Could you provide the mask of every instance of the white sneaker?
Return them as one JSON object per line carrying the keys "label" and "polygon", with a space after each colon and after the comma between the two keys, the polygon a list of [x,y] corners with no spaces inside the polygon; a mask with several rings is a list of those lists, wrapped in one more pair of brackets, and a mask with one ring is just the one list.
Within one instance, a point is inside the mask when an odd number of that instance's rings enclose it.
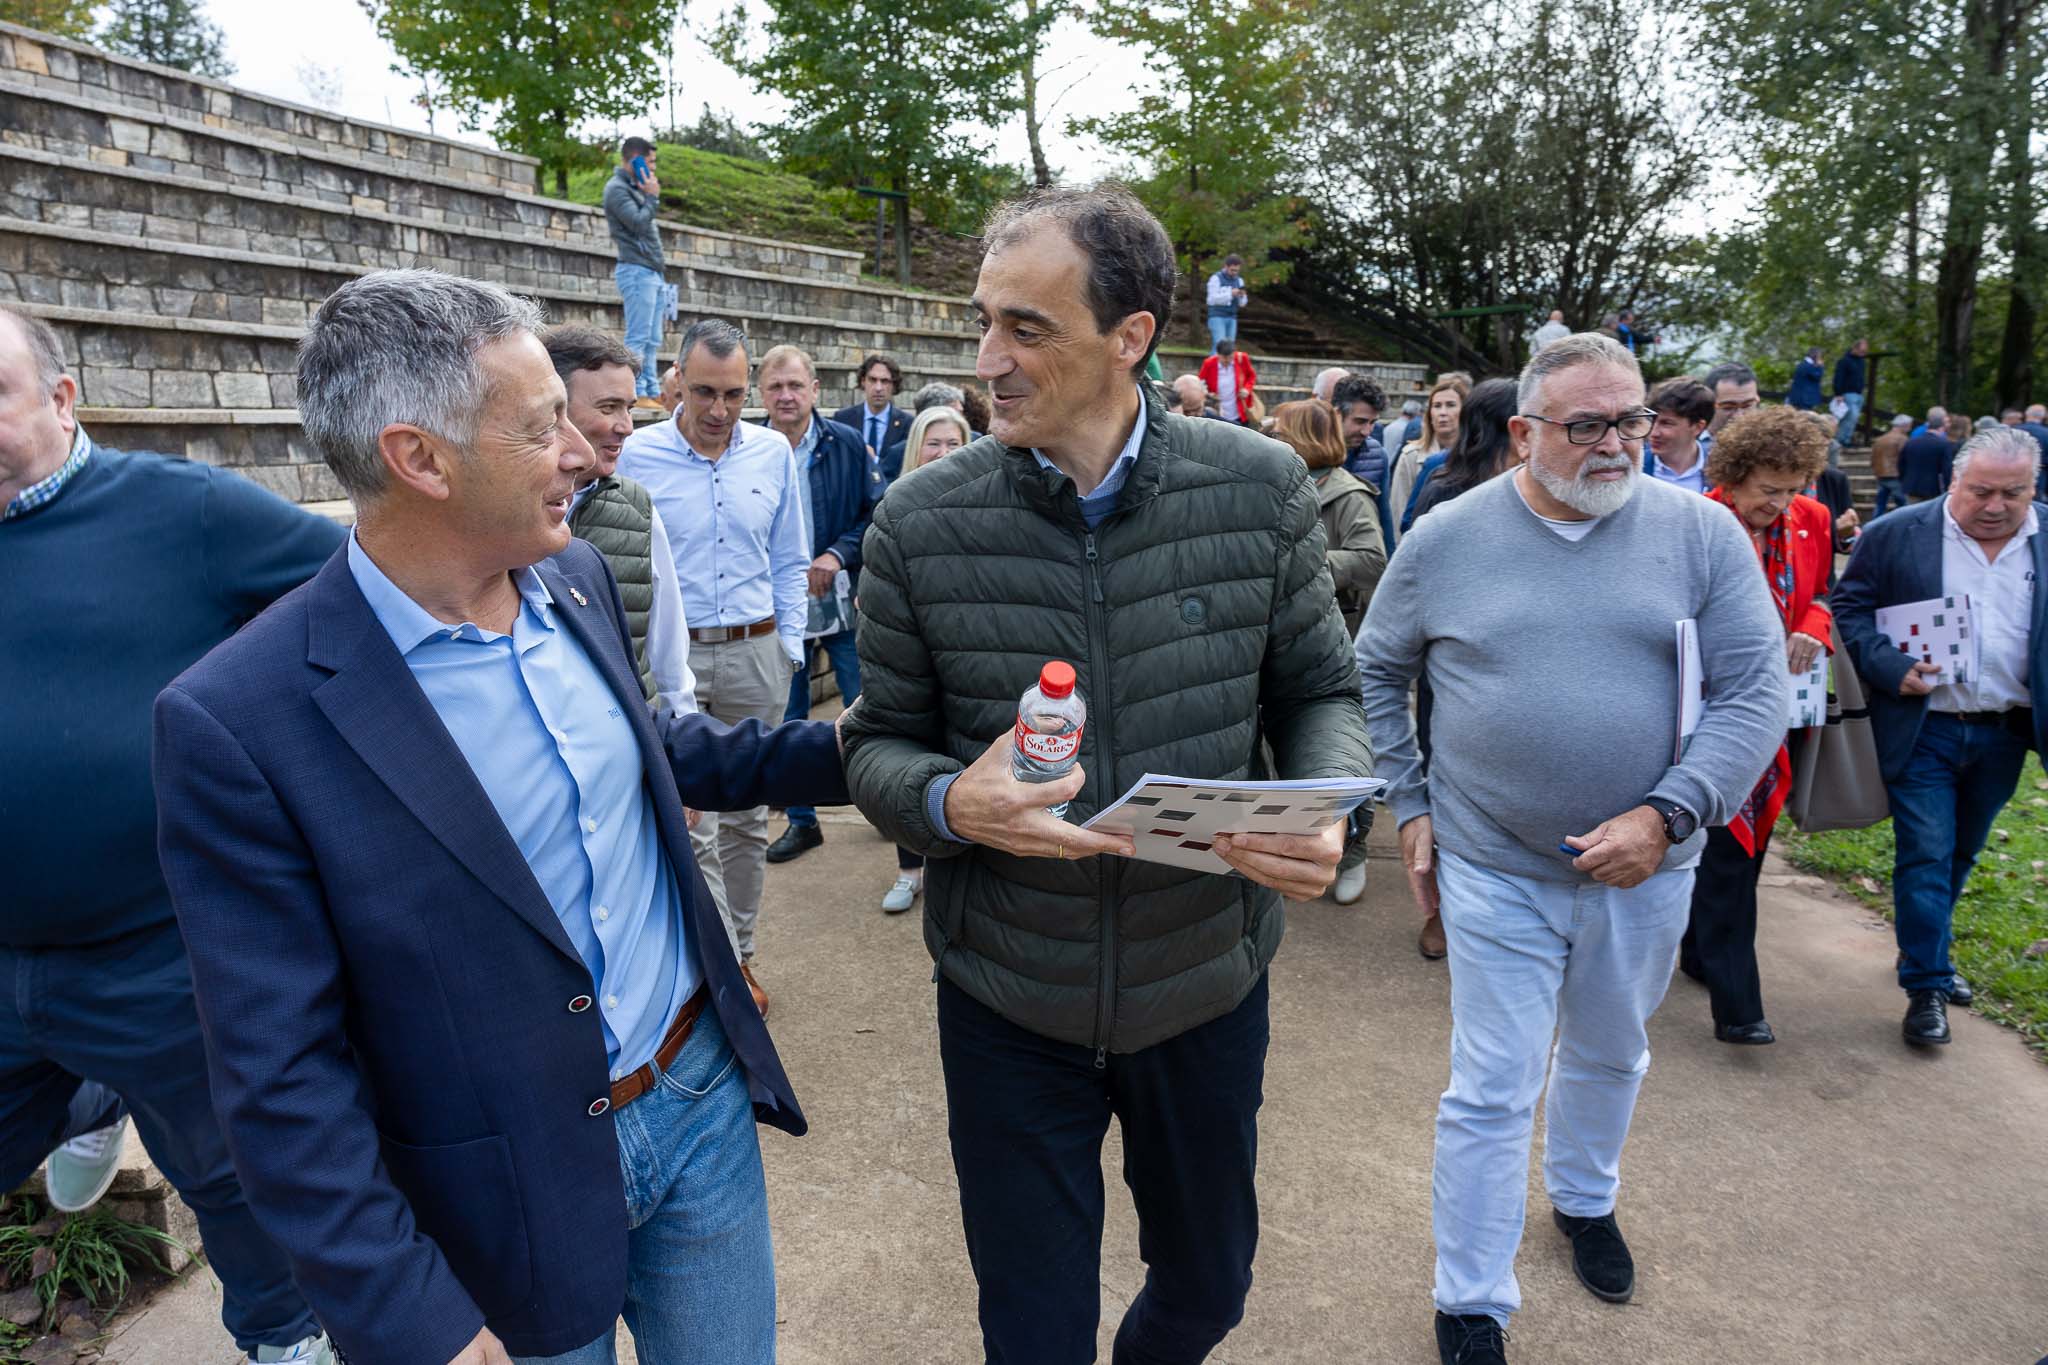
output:
{"label": "white sneaker", "polygon": [[64,1213],[77,1213],[89,1208],[106,1193],[118,1172],[128,1124],[126,1115],[111,1125],[80,1135],[64,1143],[49,1156],[46,1174],[46,1194],[53,1208]]}
{"label": "white sneaker", "polygon": [[897,914],[910,910],[921,892],[922,873],[901,874],[881,901],[881,907],[886,913]]}
{"label": "white sneaker", "polygon": [[1367,863],[1362,859],[1355,867],[1339,869],[1331,894],[1333,900],[1339,905],[1350,905],[1361,899],[1366,888],[1367,876]]}
{"label": "white sneaker", "polygon": [[288,1348],[260,1346],[247,1358],[254,1365],[268,1365],[288,1363],[292,1365],[336,1365],[336,1357],[325,1333],[303,1340]]}

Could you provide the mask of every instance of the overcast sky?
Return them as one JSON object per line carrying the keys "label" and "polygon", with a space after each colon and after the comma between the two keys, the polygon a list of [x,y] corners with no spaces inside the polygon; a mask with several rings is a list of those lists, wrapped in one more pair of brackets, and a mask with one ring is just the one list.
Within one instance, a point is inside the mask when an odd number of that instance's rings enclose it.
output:
{"label": "overcast sky", "polygon": [[[356,0],[293,0],[284,8],[275,0],[206,0],[205,11],[224,30],[229,56],[237,68],[232,84],[301,103],[325,104],[355,118],[425,130],[427,116],[412,103],[419,89],[388,70],[394,57]],[[1132,102],[1131,62],[1118,59],[1117,49],[1070,20],[1054,30],[1047,50],[1045,99],[1063,96],[1047,123],[1047,156],[1068,177],[1087,178],[1113,170],[1112,159],[1091,139],[1072,139],[1063,130],[1068,117],[1115,112]],[[711,54],[698,37],[686,31],[674,67],[685,74],[685,86],[675,97],[675,114],[682,123],[694,122],[703,104],[731,114],[744,125],[758,125],[782,113],[781,102],[765,99]],[[1014,120],[994,138],[998,157],[1017,166],[1029,163],[1022,123]],[[435,132],[488,144],[487,133],[464,133],[445,110],[436,114]],[[698,0],[690,15],[708,27],[715,8],[711,0]],[[646,126],[667,125],[667,102],[647,112]]]}

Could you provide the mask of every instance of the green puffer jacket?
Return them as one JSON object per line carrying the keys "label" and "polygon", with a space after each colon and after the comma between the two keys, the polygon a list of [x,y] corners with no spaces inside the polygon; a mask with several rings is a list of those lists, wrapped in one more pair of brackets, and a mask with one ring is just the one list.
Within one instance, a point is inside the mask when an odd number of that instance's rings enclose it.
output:
{"label": "green puffer jacket", "polygon": [[1263,738],[1284,777],[1369,776],[1373,767],[1350,646],[1337,612],[1313,487],[1300,460],[1284,446],[1235,425],[1167,414],[1149,394],[1143,445],[1111,515],[1090,533],[1068,477],[1038,465],[1032,453],[985,438],[905,477],[887,493],[865,538],[859,647],[863,692],[844,729],[849,786],[860,809],[895,841],[928,855],[924,933],[940,974],[1014,1023],[1056,1040],[1119,1052],[1138,1051],[1229,1012],[1250,992],[1278,948],[1284,923],[1278,894],[1241,879],[1122,859],[1031,860],[938,839],[926,815],[926,790],[938,776],[960,770],[1014,725],[1018,701],[1048,658],[1073,662],[1089,712],[1081,759],[1088,780],[1067,818],[1084,822],[1147,772],[1212,779],[1264,777]]}

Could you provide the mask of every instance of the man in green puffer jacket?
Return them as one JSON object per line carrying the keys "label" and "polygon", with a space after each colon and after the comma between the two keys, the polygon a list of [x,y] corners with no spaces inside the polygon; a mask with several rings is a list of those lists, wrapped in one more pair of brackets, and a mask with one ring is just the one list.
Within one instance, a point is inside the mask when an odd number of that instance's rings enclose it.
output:
{"label": "man in green puffer jacket", "polygon": [[[1161,226],[1125,191],[1044,190],[995,214],[974,301],[984,333],[977,369],[995,401],[992,435],[902,478],[883,499],[865,541],[859,644],[864,691],[844,726],[849,785],[862,811],[896,842],[928,856],[925,935],[933,955],[951,1137],[988,1361],[1056,1365],[1095,1359],[1103,1205],[1099,1151],[1112,1114],[1120,1121],[1149,1276],[1118,1330],[1116,1362],[1199,1362],[1240,1319],[1256,1241],[1255,1146],[1267,1035],[1265,972],[1282,938],[1281,896],[1310,900],[1327,889],[1341,854],[1342,824],[1315,838],[1245,835],[1216,847],[1242,878],[1127,860],[1128,841],[1077,828],[1147,771],[1211,779],[1267,777],[1262,741],[1283,777],[1368,776],[1373,768],[1348,640],[1336,608],[1312,483],[1293,452],[1246,429],[1167,414],[1138,380],[1171,306],[1175,255]],[[1019,784],[1009,773],[1018,700],[1049,658],[1072,662],[1090,710],[1078,769],[1056,784]],[[1070,824],[1044,810],[1071,796]]]}

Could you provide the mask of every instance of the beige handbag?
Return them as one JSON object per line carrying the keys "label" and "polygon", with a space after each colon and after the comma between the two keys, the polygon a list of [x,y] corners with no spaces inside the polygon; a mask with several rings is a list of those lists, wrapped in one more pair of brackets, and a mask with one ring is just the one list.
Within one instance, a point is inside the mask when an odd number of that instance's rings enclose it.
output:
{"label": "beige handbag", "polygon": [[1836,629],[1832,630],[1831,682],[1826,724],[1802,731],[1794,755],[1794,783],[1786,808],[1798,829],[1809,833],[1867,827],[1889,817],[1889,805],[1862,683]]}

